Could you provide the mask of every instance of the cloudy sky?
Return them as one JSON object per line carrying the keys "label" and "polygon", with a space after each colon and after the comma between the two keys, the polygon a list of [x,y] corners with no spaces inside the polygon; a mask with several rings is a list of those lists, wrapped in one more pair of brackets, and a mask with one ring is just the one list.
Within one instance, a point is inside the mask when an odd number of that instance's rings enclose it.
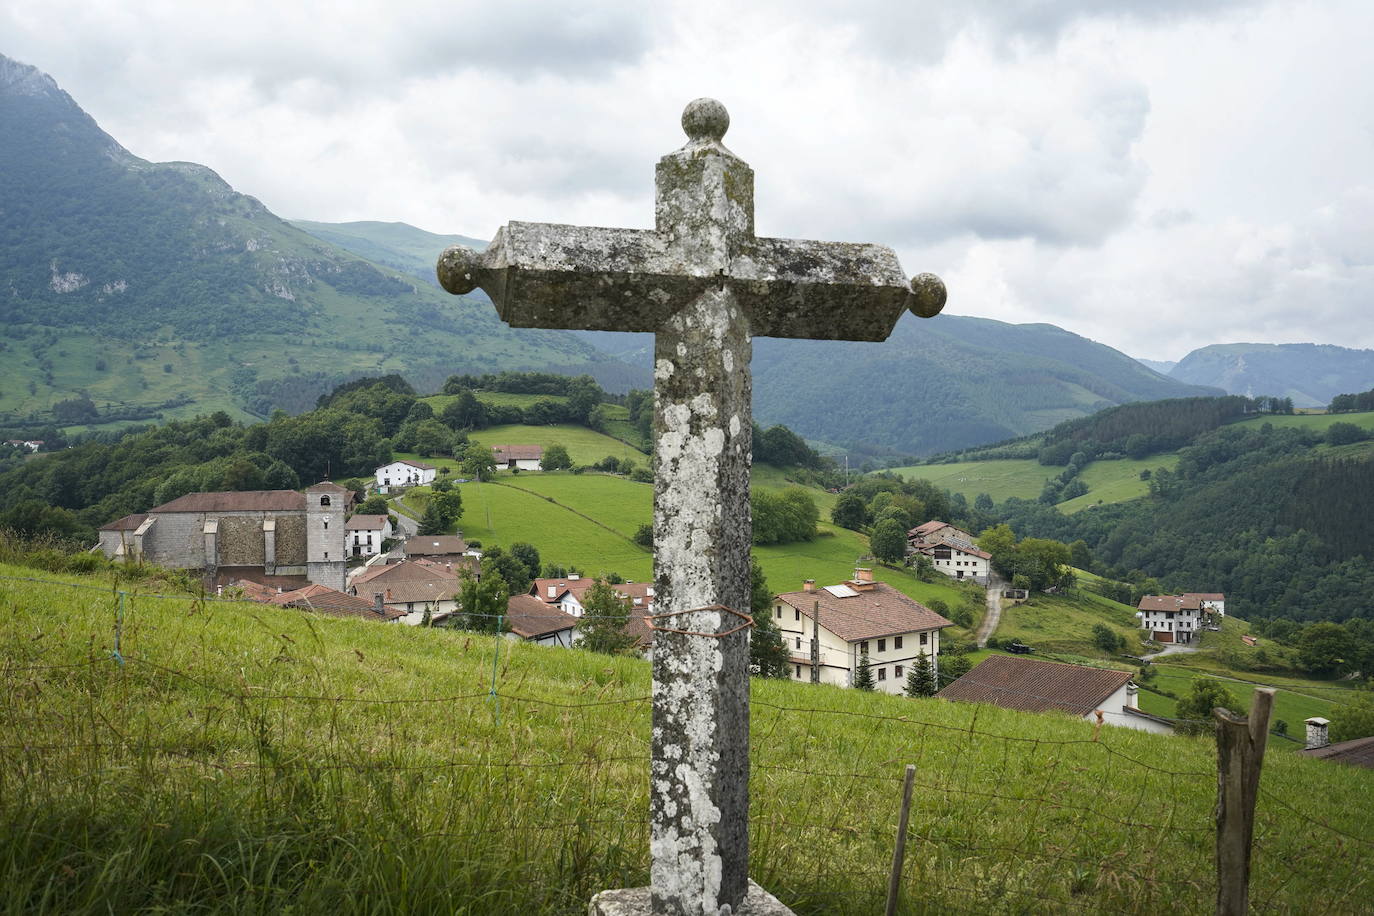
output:
{"label": "cloudy sky", "polygon": [[126,148],[147,159],[199,161],[282,216],[332,221],[379,218],[486,239],[508,219],[648,227],[652,222],[652,166],[658,156],[682,144],[679,112],[695,96],[718,97],[733,116],[726,143],[756,169],[757,229],[764,235],[878,242],[895,247],[907,272],[937,271],[950,287],[949,313],[1059,325],[1141,357],[1175,360],[1197,346],[1232,341],[1315,342],[1374,348],[1374,5],[1365,0],[1243,2],[1239,0],[887,0],[661,3],[527,0],[308,4],[253,0],[215,6],[171,0],[0,0],[0,52],[47,71]]}

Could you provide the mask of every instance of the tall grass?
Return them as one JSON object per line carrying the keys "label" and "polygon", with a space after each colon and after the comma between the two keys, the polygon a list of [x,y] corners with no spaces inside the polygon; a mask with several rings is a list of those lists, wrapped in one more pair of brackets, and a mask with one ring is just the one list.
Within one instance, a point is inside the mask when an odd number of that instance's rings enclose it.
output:
{"label": "tall grass", "polygon": [[[126,603],[120,665],[111,655],[115,604],[109,581],[0,565],[0,911],[12,913],[582,913],[595,890],[647,882],[647,772],[650,685],[647,663],[443,631],[318,618],[292,610],[183,598],[155,598],[140,584]],[[918,776],[903,891],[905,912],[1204,912],[1212,909],[1211,846],[1216,764],[1212,742],[1093,727],[1075,719],[758,680],[752,686],[751,875],[800,913],[872,913],[882,905],[904,764],[916,763]],[[1366,911],[1374,841],[1370,773],[1277,754],[1265,764],[1252,900],[1271,908],[1342,913]],[[80,588],[17,581],[38,575]]]}

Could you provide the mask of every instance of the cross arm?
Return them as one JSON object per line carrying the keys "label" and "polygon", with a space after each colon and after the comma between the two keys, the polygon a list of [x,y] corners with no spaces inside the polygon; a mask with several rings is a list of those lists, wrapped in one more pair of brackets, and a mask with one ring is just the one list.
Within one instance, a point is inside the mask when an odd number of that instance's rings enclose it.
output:
{"label": "cross arm", "polygon": [[[857,243],[836,243],[789,239],[759,238],[731,262],[731,288],[750,314],[752,331],[758,336],[869,341],[885,341],[907,307],[923,315],[912,285],[904,275],[894,251],[884,245]],[[942,295],[931,315],[944,304]]]}
{"label": "cross arm", "polygon": [[451,293],[464,294],[479,286],[490,295],[502,320],[516,327],[634,331],[655,331],[671,315],[720,280],[714,277],[693,274],[671,258],[662,236],[653,231],[519,222],[511,222],[501,229],[486,250],[480,253],[456,246],[445,251],[438,262],[439,283]]}

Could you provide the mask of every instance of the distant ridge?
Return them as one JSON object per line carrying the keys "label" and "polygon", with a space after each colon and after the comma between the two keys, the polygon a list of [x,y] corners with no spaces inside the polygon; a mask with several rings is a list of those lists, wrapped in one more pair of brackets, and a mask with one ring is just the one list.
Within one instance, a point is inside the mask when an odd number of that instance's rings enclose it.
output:
{"label": "distant ridge", "polygon": [[1374,388],[1374,351],[1308,343],[1274,344],[1235,343],[1208,346],[1192,351],[1169,372],[1171,378],[1187,383],[1220,387],[1229,393],[1249,396],[1268,395],[1291,398],[1298,407],[1325,407],[1336,394],[1360,392]]}

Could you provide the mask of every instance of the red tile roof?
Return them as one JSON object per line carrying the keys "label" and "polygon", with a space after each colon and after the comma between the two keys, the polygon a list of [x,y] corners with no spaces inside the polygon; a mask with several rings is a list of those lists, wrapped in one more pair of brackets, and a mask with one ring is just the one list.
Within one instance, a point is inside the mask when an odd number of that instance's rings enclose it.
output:
{"label": "red tile roof", "polygon": [[508,601],[507,620],[510,630],[525,639],[532,639],[573,628],[576,624],[577,619],[558,608],[549,605],[532,595],[522,594],[509,597]]}
{"label": "red tile roof", "polygon": [[492,445],[495,459],[498,463],[514,460],[542,460],[543,448],[538,445]]}
{"label": "red tile roof", "polygon": [[427,581],[439,578],[456,581],[460,573],[441,564],[425,563],[414,561],[404,561],[400,563],[382,564],[369,568],[353,577],[351,585],[355,587],[368,583],[378,584],[383,586],[402,581]]}
{"label": "red tile roof", "polygon": [[160,514],[186,512],[203,513],[246,511],[305,510],[305,498],[302,493],[291,490],[273,490],[269,491],[237,491],[190,493],[149,510],[149,514]]}
{"label": "red tile roof", "polygon": [[1220,601],[1224,602],[1225,598],[1224,593],[1184,593],[1183,597],[1187,598],[1196,599],[1199,601]]}
{"label": "red tile roof", "polygon": [[777,598],[808,617],[812,616],[813,604],[819,602],[822,626],[848,642],[951,626],[952,622],[885,583],[875,582],[872,587],[858,590],[856,596],[840,598],[823,588],[814,590],[778,594]]}
{"label": "red tile roof", "polygon": [[313,584],[302,588],[269,597],[266,603],[295,608],[315,611],[329,616],[380,621],[389,621],[404,617],[405,613],[386,608],[380,614],[376,611],[374,603],[318,584]]}
{"label": "red tile roof", "polygon": [[908,537],[914,536],[927,535],[945,527],[952,527],[947,523],[937,520],[933,520],[922,524],[908,531]]}
{"label": "red tile roof", "polygon": [[1132,679],[1132,672],[997,655],[985,659],[966,674],[936,693],[938,697],[961,702],[988,703],[1010,709],[1035,712],[1057,710],[1084,717],[1097,709],[1101,703]]}
{"label": "red tile roof", "polygon": [[345,525],[345,530],[382,530],[388,522],[388,517],[384,515],[356,514],[348,519]]}
{"label": "red tile roof", "polygon": [[408,538],[404,543],[403,549],[406,557],[421,556],[450,555],[462,555],[467,549],[467,544],[461,536],[442,535],[440,536],[416,536]]}
{"label": "red tile roof", "polygon": [[1180,595],[1176,596],[1162,596],[1148,595],[1142,597],[1138,605],[1138,609],[1144,611],[1169,611],[1200,610],[1200,603],[1197,596]]}
{"label": "red tile roof", "polygon": [[136,530],[148,518],[147,514],[130,514],[100,527],[98,530],[105,531],[115,531]]}

